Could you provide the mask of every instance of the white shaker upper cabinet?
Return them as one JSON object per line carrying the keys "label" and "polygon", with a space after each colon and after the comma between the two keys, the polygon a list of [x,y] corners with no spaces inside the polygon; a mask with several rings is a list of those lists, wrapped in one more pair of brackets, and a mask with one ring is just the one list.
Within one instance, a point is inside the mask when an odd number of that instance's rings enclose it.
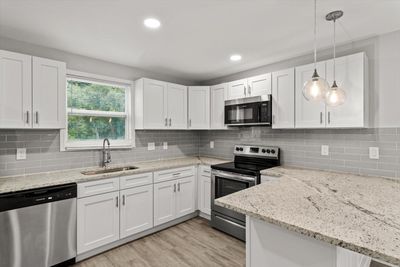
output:
{"label": "white shaker upper cabinet", "polygon": [[167,85],[167,104],[168,124],[168,128],[173,129],[187,129],[187,87],[182,85],[169,83]]}
{"label": "white shaker upper cabinet", "polygon": [[210,129],[210,87],[206,86],[192,86],[188,88],[189,102],[188,104],[189,108],[188,128],[192,129]]}
{"label": "white shaker upper cabinet", "polygon": [[286,129],[295,127],[295,91],[294,82],[295,84],[294,68],[283,70],[272,73],[272,109],[273,117],[272,128],[277,129]]}
{"label": "white shaker upper cabinet", "polygon": [[168,124],[167,111],[167,100],[166,96],[167,92],[167,83],[160,81],[144,78],[136,81],[135,88],[135,128],[140,129],[163,129],[167,128]]}
{"label": "white shaker upper cabinet", "polygon": [[42,58],[34,57],[32,63],[33,69],[33,128],[65,128],[66,124],[66,63]]}
{"label": "white shaker upper cabinet", "polygon": [[267,95],[271,94],[271,73],[267,73],[269,74],[265,74],[252,77],[247,79],[247,96],[256,96]]}
{"label": "white shaker upper cabinet", "polygon": [[[295,80],[296,78],[295,89],[296,92],[295,97],[295,128],[325,128],[325,102],[315,102],[306,100],[303,95],[302,90],[304,84],[312,77],[314,70],[314,64],[309,64],[301,66],[295,68],[296,72]],[[326,77],[325,62],[318,62],[317,65],[317,70],[320,77]]]}
{"label": "white shaker upper cabinet", "polygon": [[[333,107],[327,106],[326,128],[357,128],[368,127],[368,97],[367,66],[367,59],[364,53],[357,53],[357,54],[341,57],[336,59],[336,79],[338,86],[344,88],[346,95],[346,100],[341,106]],[[333,60],[329,60],[327,63],[327,80],[330,86],[333,82]]]}
{"label": "white shaker upper cabinet", "polygon": [[31,65],[32,56],[0,50],[0,128],[11,128],[15,129],[22,128],[32,128],[32,109],[31,102],[32,104]]}
{"label": "white shaker upper cabinet", "polygon": [[227,95],[227,85],[225,82],[224,84],[214,85],[216,86],[211,86],[210,90],[211,98],[211,106],[210,127],[212,129],[226,129],[226,127],[224,121],[225,120],[224,115],[224,102]]}
{"label": "white shaker upper cabinet", "polygon": [[237,99],[246,97],[247,95],[247,79],[243,79],[241,80],[233,81],[228,83],[228,89],[227,100]]}

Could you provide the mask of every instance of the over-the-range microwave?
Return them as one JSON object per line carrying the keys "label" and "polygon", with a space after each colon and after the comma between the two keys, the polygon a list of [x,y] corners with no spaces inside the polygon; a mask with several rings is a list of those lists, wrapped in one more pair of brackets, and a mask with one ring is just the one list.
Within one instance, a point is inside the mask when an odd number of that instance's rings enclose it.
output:
{"label": "over-the-range microwave", "polygon": [[272,99],[271,95],[263,95],[259,96],[237,99],[231,100],[225,100],[225,124],[229,126],[240,126],[263,125],[271,125],[272,121]]}

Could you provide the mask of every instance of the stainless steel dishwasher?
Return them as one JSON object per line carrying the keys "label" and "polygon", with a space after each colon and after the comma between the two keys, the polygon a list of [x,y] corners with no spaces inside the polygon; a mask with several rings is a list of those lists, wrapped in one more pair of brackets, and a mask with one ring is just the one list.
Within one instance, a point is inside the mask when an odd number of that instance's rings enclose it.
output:
{"label": "stainless steel dishwasher", "polygon": [[66,266],[75,262],[76,252],[76,202],[77,188],[76,184],[65,184],[67,185],[53,186],[2,194],[0,196],[0,266],[15,267],[33,267]]}

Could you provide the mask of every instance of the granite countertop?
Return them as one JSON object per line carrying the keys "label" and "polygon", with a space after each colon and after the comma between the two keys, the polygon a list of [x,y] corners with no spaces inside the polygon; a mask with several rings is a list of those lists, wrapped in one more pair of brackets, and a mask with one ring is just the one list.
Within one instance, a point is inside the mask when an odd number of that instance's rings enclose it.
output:
{"label": "granite countertop", "polygon": [[328,243],[348,249],[394,265],[400,265],[400,181],[377,177],[365,177],[356,175],[285,167],[277,167],[261,172],[265,175],[278,177],[278,179],[217,199],[216,204],[282,227]]}
{"label": "granite countertop", "polygon": [[189,166],[198,164],[211,165],[227,162],[229,160],[207,157],[187,157],[183,158],[163,160],[131,163],[114,165],[110,165],[110,168],[122,166],[134,166],[138,167],[137,169],[118,172],[93,175],[83,175],[81,172],[83,171],[101,169],[100,167],[85,168],[41,173],[33,174],[4,177],[0,177],[0,193],[6,193],[42,187],[78,182],[82,182],[107,178],[117,177],[161,170]]}

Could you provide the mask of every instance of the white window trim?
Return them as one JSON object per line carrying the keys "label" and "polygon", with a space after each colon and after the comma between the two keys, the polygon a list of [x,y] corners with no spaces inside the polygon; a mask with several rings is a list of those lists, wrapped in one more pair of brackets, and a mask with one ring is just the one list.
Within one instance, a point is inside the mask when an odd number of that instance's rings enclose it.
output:
{"label": "white window trim", "polygon": [[96,82],[108,85],[119,85],[127,88],[126,95],[126,102],[127,112],[108,112],[79,109],[74,109],[74,110],[67,108],[66,113],[66,122],[65,128],[60,130],[60,151],[89,150],[95,150],[102,149],[103,140],[72,141],[67,141],[68,114],[74,113],[73,114],[97,116],[103,116],[105,115],[115,117],[126,117],[126,140],[110,140],[111,149],[127,149],[135,147],[134,112],[133,106],[134,102],[134,85],[133,81],[120,79],[106,76],[82,72],[68,69],[67,72],[67,79],[71,78],[82,81],[89,82]]}

